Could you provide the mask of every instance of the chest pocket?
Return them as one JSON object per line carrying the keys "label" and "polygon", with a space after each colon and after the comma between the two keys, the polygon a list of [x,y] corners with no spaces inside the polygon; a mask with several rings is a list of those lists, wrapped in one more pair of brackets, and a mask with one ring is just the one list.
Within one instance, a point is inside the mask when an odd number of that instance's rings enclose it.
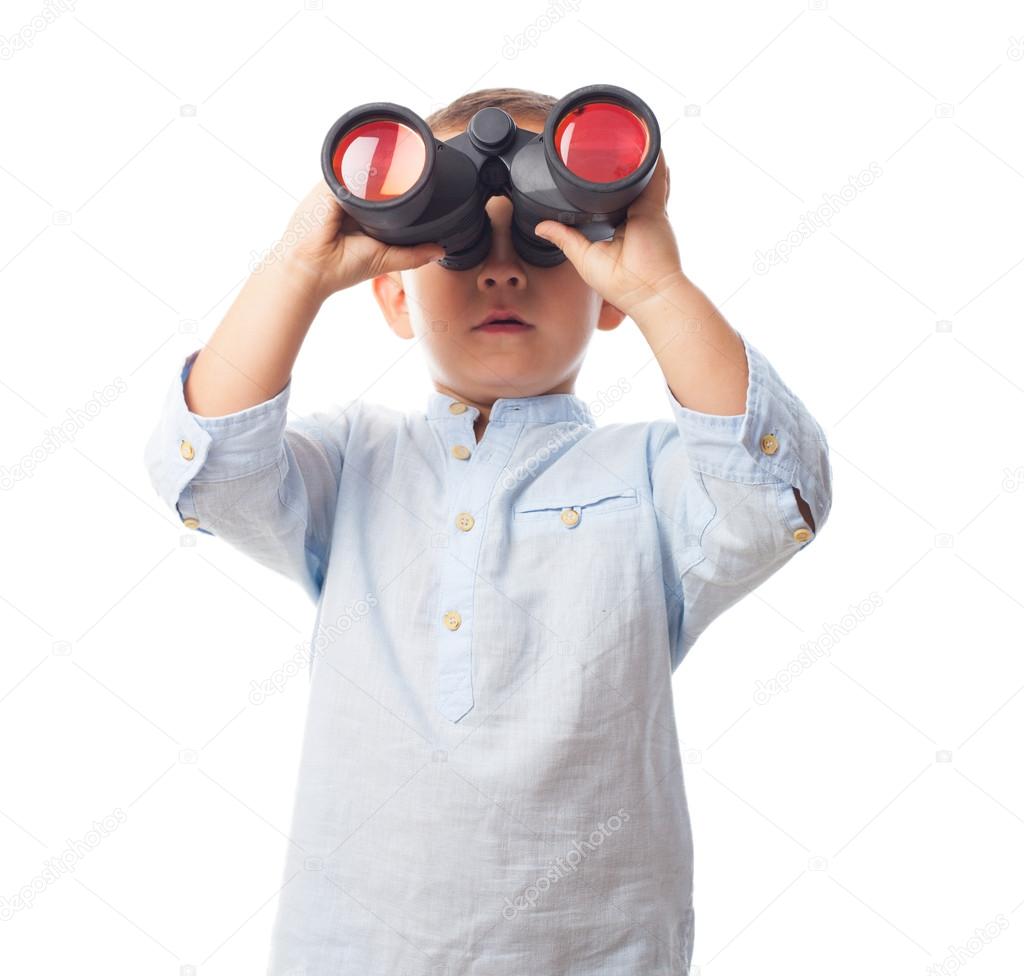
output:
{"label": "chest pocket", "polygon": [[568,487],[555,498],[523,499],[513,509],[513,520],[519,522],[539,522],[563,529],[574,529],[593,519],[601,519],[614,513],[638,507],[639,496],[636,488],[617,486],[603,489],[582,489],[575,492]]}

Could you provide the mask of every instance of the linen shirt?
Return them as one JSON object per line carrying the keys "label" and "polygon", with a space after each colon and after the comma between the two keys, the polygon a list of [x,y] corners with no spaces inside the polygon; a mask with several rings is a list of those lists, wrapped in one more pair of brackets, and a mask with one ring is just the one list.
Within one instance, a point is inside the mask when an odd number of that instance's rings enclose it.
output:
{"label": "linen shirt", "polygon": [[[189,528],[212,535],[301,586],[317,606],[310,645],[308,706],[291,829],[273,932],[269,976],[597,976],[684,976],[690,968],[694,933],[692,840],[673,705],[671,676],[706,626],[815,539],[831,508],[831,468],[823,430],[761,352],[743,336],[749,371],[745,413],[719,417],[684,408],[662,381],[672,418],[598,425],[589,404],[572,393],[496,399],[480,442],[473,431],[479,409],[433,390],[422,411],[404,412],[357,398],[289,421],[290,384],[264,402],[222,417],[203,417],[187,410],[182,387],[198,348],[175,376],[144,454],[155,490]],[[794,487],[811,507],[815,532],[799,513]]]}

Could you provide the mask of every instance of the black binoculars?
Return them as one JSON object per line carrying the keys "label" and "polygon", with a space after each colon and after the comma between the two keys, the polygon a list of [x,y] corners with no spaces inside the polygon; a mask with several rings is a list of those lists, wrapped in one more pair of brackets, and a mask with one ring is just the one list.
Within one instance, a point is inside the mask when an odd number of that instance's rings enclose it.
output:
{"label": "black binoculars", "polygon": [[513,203],[511,235],[517,255],[531,264],[550,268],[566,259],[560,248],[532,233],[536,223],[547,218],[576,228],[591,241],[608,240],[625,217],[629,206],[649,183],[660,149],[660,131],[654,114],[642,100],[625,89],[610,85],[589,85],[567,94],[549,111],[542,134],[519,128],[508,113],[497,107],[482,108],[473,115],[465,131],[441,143],[423,119],[408,108],[389,102],[365,103],[336,120],[324,140],[321,159],[323,175],[340,204],[366,234],[385,243],[407,246],[436,241],[446,250],[438,263],[449,270],[467,270],[482,262],[491,247],[491,224],[484,205],[491,196],[506,195]]}

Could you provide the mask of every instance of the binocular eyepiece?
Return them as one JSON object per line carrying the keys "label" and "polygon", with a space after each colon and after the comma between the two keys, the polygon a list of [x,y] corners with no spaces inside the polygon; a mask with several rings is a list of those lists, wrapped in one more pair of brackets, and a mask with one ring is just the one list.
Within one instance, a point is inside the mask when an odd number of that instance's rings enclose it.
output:
{"label": "binocular eyepiece", "polygon": [[345,113],[328,131],[320,158],[324,177],[342,207],[366,234],[387,244],[412,245],[437,241],[447,252],[438,263],[450,270],[468,270],[483,261],[491,246],[491,224],[484,205],[491,196],[505,195],[513,201],[512,242],[521,259],[547,268],[566,260],[561,250],[532,232],[539,220],[555,220],[576,228],[592,241],[609,239],[626,216],[627,208],[649,183],[660,149],[660,132],[654,113],[635,94],[613,85],[592,85],[575,90],[560,100],[548,114],[542,134],[519,128],[511,116],[497,106],[477,110],[464,131],[441,143],[424,120],[410,109],[390,102],[365,103]]}

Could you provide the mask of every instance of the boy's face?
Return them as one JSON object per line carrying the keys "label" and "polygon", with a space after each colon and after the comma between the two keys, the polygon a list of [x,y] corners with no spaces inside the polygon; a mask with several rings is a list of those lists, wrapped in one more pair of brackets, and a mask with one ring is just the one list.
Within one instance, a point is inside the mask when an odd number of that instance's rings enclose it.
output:
{"label": "boy's face", "polygon": [[[480,407],[489,407],[494,399],[574,392],[574,383],[595,328],[611,330],[625,317],[582,280],[568,259],[553,268],[539,268],[520,259],[509,236],[513,203],[505,196],[493,196],[485,205],[492,227],[492,248],[479,265],[464,271],[450,271],[433,262],[411,271],[391,272],[373,279],[373,292],[391,328],[402,338],[422,338],[435,389]],[[492,309],[512,310],[534,327],[509,334],[473,329]],[[543,130],[543,119],[515,119],[519,127],[537,132]],[[441,142],[458,135],[458,131],[440,130],[434,134]]]}

